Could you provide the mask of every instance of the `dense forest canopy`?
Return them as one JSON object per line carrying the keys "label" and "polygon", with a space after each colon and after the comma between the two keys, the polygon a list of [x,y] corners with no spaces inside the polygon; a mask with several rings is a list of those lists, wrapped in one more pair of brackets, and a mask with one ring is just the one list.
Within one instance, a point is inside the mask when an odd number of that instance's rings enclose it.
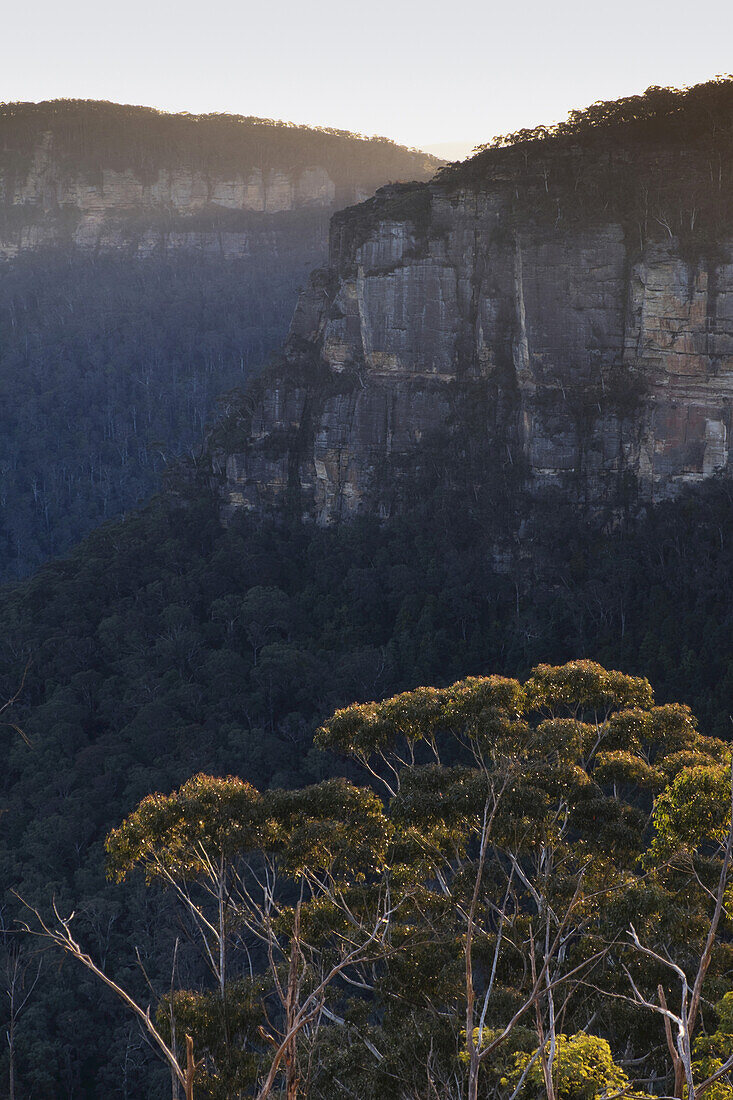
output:
{"label": "dense forest canopy", "polygon": [[448,183],[466,183],[494,167],[518,163],[518,159],[541,152],[548,155],[572,150],[597,149],[610,151],[622,144],[630,147],[643,145],[652,146],[665,144],[682,147],[711,141],[728,144],[733,134],[733,77],[727,75],[687,88],[650,86],[643,94],[606,101],[599,101],[584,108],[571,111],[563,122],[540,125],[497,136],[477,150],[470,160],[440,169],[440,176]]}
{"label": "dense forest canopy", "polygon": [[[494,518],[471,501],[433,495],[410,515],[381,524],[369,519],[325,530],[276,518],[241,517],[223,531],[209,490],[184,480],[175,494],[155,501],[144,512],[100,529],[65,561],[46,566],[35,578],[2,593],[2,698],[21,693],[2,726],[2,879],[35,905],[46,906],[53,892],[63,912],[77,909],[77,932],[85,946],[140,998],[148,995],[133,962],[136,945],[159,994],[170,987],[170,956],[180,931],[170,897],[133,879],[123,887],[105,883],[102,838],[150,792],[176,790],[194,773],[238,776],[258,790],[299,788],[341,775],[361,782],[358,767],[313,747],[313,732],[336,708],[428,684],[442,686],[467,675],[524,676],[539,661],[559,662],[581,654],[654,683],[658,703],[690,704],[705,735],[727,738],[733,670],[729,642],[733,628],[733,545],[730,540],[731,486],[714,482],[650,512],[636,527],[610,534],[586,528],[570,508],[549,507],[543,521],[545,536],[534,545],[534,573],[517,582],[493,568]],[[69,961],[60,971],[47,962],[18,1027],[17,1072],[27,1091],[48,1097],[170,1095],[170,1084],[132,1022]],[[209,978],[188,941],[178,947],[182,988],[206,991]],[[8,894],[3,919],[11,928],[18,901]]]}
{"label": "dense forest canopy", "polygon": [[710,131],[716,133],[730,128],[730,115],[733,108],[733,76],[726,75],[688,88],[651,86],[642,94],[605,101],[598,101],[584,108],[571,110],[566,120],[495,136],[489,143],[476,147],[478,152],[548,139],[605,140],[623,134],[624,139],[683,140],[688,136],[699,137]]}
{"label": "dense forest canopy", "polygon": [[0,268],[0,392],[0,579],[28,575],[45,560],[65,553],[98,524],[149,497],[157,489],[167,462],[197,449],[221,393],[245,386],[284,338],[300,284],[322,259],[328,212],[312,211],[288,218],[278,250],[265,226],[259,229],[247,259],[172,252],[137,262],[116,253],[87,257],[55,249],[23,256]]}
{"label": "dense forest canopy", "polygon": [[[247,1097],[416,1097],[574,1100],[659,1094],[700,1098],[717,1081],[727,1097],[733,1056],[726,1048],[729,921],[723,904],[733,873],[733,777],[729,745],[701,734],[687,706],[655,704],[650,683],[585,661],[535,667],[526,680],[486,675],[338,710],[317,733],[318,743],[358,760],[378,790],[336,779],[293,790],[258,791],[246,780],[195,775],[170,795],[149,794],[107,839],[108,874],[121,883],[142,869],[146,882],[170,895],[209,972],[208,982],[183,987],[174,962],[170,989],[159,1000],[155,1027],[138,1005],[137,1014],[187,1094],[227,1100]],[[108,984],[56,906],[51,920],[32,910],[42,935]],[[665,1020],[679,1029],[678,1043],[662,1041]]]}
{"label": "dense forest canopy", "polygon": [[385,137],[371,137],[331,128],[316,128],[275,120],[228,114],[171,114],[151,108],[99,101],[63,99],[38,103],[0,103],[0,166],[21,174],[31,166],[34,152],[45,133],[51,135],[53,155],[66,172],[80,175],[105,168],[149,174],[181,164],[213,173],[245,171],[255,168],[280,168],[293,171],[315,164],[325,166],[338,186],[357,180],[365,190],[373,190],[387,179],[412,179],[440,166],[439,159],[416,150],[409,150]]}

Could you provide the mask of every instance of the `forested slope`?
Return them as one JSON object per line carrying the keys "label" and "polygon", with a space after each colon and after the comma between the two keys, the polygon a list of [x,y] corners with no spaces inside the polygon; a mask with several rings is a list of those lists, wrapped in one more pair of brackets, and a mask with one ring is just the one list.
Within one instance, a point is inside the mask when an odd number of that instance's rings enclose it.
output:
{"label": "forested slope", "polygon": [[157,487],[166,459],[197,445],[219,395],[250,380],[285,338],[301,284],[326,259],[329,217],[340,206],[364,197],[387,180],[430,176],[439,162],[381,139],[236,116],[169,115],[149,109],[83,101],[0,105],[0,494],[0,580],[29,574],[43,561],[64,552],[99,523],[144,499]]}
{"label": "forested slope", "polygon": [[[30,997],[14,1028],[18,1088],[43,1099],[170,1096],[170,1078],[115,1001],[59,955],[41,954],[11,930],[26,901],[47,913],[54,895],[60,912],[77,910],[76,931],[97,960],[147,1004],[170,989],[173,953],[181,989],[207,991],[212,983],[169,899],[137,878],[115,887],[105,879],[103,839],[150,791],[170,792],[196,773],[232,774],[262,790],[299,787],[333,776],[356,777],[357,765],[316,747],[313,732],[337,707],[489,672],[523,678],[535,664],[585,657],[652,682],[658,702],[690,704],[705,735],[729,739],[733,659],[733,487],[711,464],[693,467],[677,499],[653,506],[636,497],[590,519],[561,483],[519,503],[527,463],[486,439],[491,389],[478,399],[469,387],[464,433],[449,418],[423,434],[420,463],[403,456],[399,472],[411,489],[400,506],[320,527],[302,519],[296,481],[258,510],[232,508],[222,526],[221,457],[241,457],[240,506],[244,496],[254,402],[237,398],[208,440],[213,452],[168,465],[166,491],[140,511],[101,526],[69,555],[0,594],[0,700],[9,700],[1,727],[0,834],[5,972]],[[93,521],[121,506],[122,493],[110,477],[100,477],[101,455],[136,492],[153,460],[155,433],[168,429],[185,449],[184,420],[204,421],[219,365],[231,383],[242,370],[243,331],[252,342],[251,360],[266,351],[261,334],[277,324],[264,290],[281,284],[254,281],[245,314],[238,313],[226,270],[205,248],[190,262],[165,249],[135,268],[132,284],[121,279],[122,255],[98,256],[79,278],[76,257],[45,285],[34,268],[24,284],[22,258],[9,270],[19,289],[9,313],[12,383],[34,414],[21,427],[27,450],[18,456],[18,477],[33,460],[32,418],[75,427],[87,400],[93,457]],[[77,447],[63,444],[54,459],[59,476],[29,484],[39,522],[52,524],[54,492],[72,502]],[[261,449],[266,460],[297,476],[296,450],[283,467],[283,438],[276,430]],[[423,190],[397,188],[356,214],[387,206],[397,215]],[[407,1028],[394,1036],[390,1064],[418,1064]],[[286,419],[292,406],[276,401],[279,365],[255,393]],[[46,377],[29,333],[60,362],[57,385],[45,391]],[[329,380],[328,400],[360,393],[358,371]],[[64,394],[70,365],[90,364],[67,406]],[[103,318],[103,335],[89,339],[87,312]],[[48,550],[37,532],[27,539],[37,558]],[[300,444],[314,425],[300,434],[296,416],[287,428]],[[20,512],[20,496],[8,491],[8,508]],[[304,376],[289,362],[288,385]],[[379,279],[394,279],[397,271],[383,265]]]}
{"label": "forested slope", "polygon": [[[55,892],[62,908],[76,907],[85,944],[143,995],[140,975],[128,968],[137,944],[159,991],[165,988],[176,924],[158,894],[104,884],[101,844],[104,834],[150,790],[168,791],[198,771],[241,776],[259,787],[299,785],[343,772],[345,765],[311,747],[312,730],[334,707],[426,683],[443,684],[468,673],[523,673],[537,660],[560,661],[581,655],[651,678],[659,700],[690,703],[705,733],[727,737],[733,670],[729,642],[733,627],[731,486],[717,480],[651,512],[635,529],[610,535],[584,528],[570,510],[548,509],[538,572],[513,579],[491,569],[492,517],[473,502],[428,495],[423,508],[383,525],[368,519],[329,529],[244,517],[223,530],[210,491],[183,481],[176,495],[156,500],[144,512],[94,533],[68,560],[53,564],[2,597],[2,692],[7,699],[24,685],[2,731],[3,877],[29,900],[46,906]],[[80,973],[47,960],[19,1032],[19,1071],[29,1093],[46,1097],[165,1095],[169,1086],[128,1019]],[[193,985],[204,980],[194,956],[182,947],[181,966]],[[7,894],[5,921],[18,911],[17,899]]]}

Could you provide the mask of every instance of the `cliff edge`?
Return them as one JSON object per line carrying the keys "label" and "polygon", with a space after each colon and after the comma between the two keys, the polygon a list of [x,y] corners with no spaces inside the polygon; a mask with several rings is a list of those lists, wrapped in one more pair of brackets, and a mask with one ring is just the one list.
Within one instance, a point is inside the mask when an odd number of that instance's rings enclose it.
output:
{"label": "cliff edge", "polygon": [[362,512],[388,514],[405,506],[424,476],[480,492],[487,484],[502,484],[529,501],[553,492],[603,514],[674,495],[681,485],[729,471],[733,366],[733,81],[720,79],[685,91],[662,89],[575,113],[562,125],[512,134],[425,184],[391,186],[331,219],[329,267],[314,274],[298,305],[283,355],[211,437],[215,463],[221,474],[225,515],[287,499],[301,514],[325,522]]}
{"label": "cliff edge", "polygon": [[137,256],[188,246],[239,257],[266,239],[274,224],[289,229],[282,216],[314,218],[366,198],[388,180],[427,179],[442,162],[416,150],[408,150],[384,138],[372,138],[333,129],[315,129],[266,119],[229,115],[168,114],[149,108],[80,100],[0,104],[0,257],[10,257],[49,246],[67,245],[88,252],[122,249]]}

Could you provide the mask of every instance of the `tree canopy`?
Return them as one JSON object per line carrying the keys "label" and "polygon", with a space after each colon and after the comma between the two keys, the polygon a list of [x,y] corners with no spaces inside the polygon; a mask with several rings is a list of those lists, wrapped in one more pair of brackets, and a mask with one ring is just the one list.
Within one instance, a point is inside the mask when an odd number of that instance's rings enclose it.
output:
{"label": "tree canopy", "polygon": [[[199,943],[210,980],[187,988],[177,974],[158,1007],[158,1025],[173,1051],[187,1033],[197,1054],[195,1088],[204,1097],[324,1096],[401,1097],[453,1096],[569,1100],[649,1095],[704,1096],[714,1086],[727,1089],[733,1062],[724,1046],[730,926],[725,906],[733,871],[733,802],[730,747],[700,732],[688,706],[656,703],[648,681],[580,659],[561,666],[537,665],[525,680],[492,675],[470,677],[444,688],[422,687],[393,697],[338,709],[316,734],[319,747],[354,758],[374,787],[336,778],[298,789],[259,791],[243,779],[196,775],[170,795],[148,795],[107,839],[108,873],[120,883],[138,870],[175,897],[184,929]],[[51,937],[78,959],[82,955],[63,920]],[[680,1040],[665,1046],[665,1021],[680,1019]]]}
{"label": "tree canopy", "polygon": [[[313,730],[348,703],[394,697],[423,684],[427,694],[493,671],[516,693],[539,660],[554,666],[579,653],[655,684],[657,707],[685,701],[706,733],[725,739],[729,732],[731,597],[730,495],[727,483],[712,483],[652,511],[637,527],[605,533],[585,528],[569,511],[548,510],[535,548],[533,576],[518,588],[493,568],[490,517],[463,502],[430,496],[420,514],[322,529],[243,517],[221,530],[213,501],[188,483],[141,512],[101,529],[70,557],[2,595],[4,630],[0,655],[3,699],[19,695],[0,731],[6,761],[1,784],[3,830],[0,847],[3,882],[34,904],[45,905],[52,889],[63,914],[75,909],[78,938],[146,1004],[152,994],[132,962],[137,948],[158,997],[169,994],[175,937],[181,988],[207,994],[211,1020],[218,1019],[215,981],[192,936],[181,936],[174,894],[136,872],[119,885],[104,880],[104,839],[151,791],[178,792],[190,775],[239,776],[263,794],[271,788],[298,789],[341,774],[361,785],[369,775],[355,759],[313,749]],[[18,1088],[61,1100],[72,1091],[81,1096],[170,1096],[170,1084],[126,1013],[72,965],[44,966],[41,978],[16,1029]],[[383,1079],[401,1070],[405,1046],[416,1037],[409,1013],[391,1019]],[[446,999],[462,977],[435,952],[430,980]],[[471,753],[450,732],[440,756],[446,767],[471,767]],[[257,1027],[258,1001],[241,989],[236,1027]],[[363,1045],[345,1046],[341,1030],[329,1039],[343,1065],[362,1063]],[[433,1037],[434,1057],[456,1059],[454,1033]],[[371,1040],[358,1003],[349,1009],[362,1037]],[[727,991],[711,971],[710,1001],[719,1001]],[[11,927],[19,905],[8,891],[4,920]],[[629,921],[651,896],[642,890],[629,904]],[[413,962],[402,956],[390,964],[409,978]],[[429,747],[417,740],[418,763],[426,763]],[[456,781],[453,790],[457,806],[466,788]],[[30,987],[38,960],[27,960]],[[655,768],[635,755],[634,768]],[[428,1034],[418,1057],[429,1059]],[[427,775],[417,795],[426,800]]]}

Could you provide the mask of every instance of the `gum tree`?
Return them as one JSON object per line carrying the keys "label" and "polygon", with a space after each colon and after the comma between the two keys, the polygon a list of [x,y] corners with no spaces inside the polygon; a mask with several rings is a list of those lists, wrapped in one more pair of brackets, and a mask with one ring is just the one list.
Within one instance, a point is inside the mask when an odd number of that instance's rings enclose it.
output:
{"label": "gum tree", "polygon": [[[127,999],[189,1091],[193,1088],[193,1051],[188,1043],[186,1069],[178,1065],[175,1034],[195,1041],[197,1086],[212,1098],[287,1096],[434,1097],[579,1100],[576,1083],[587,1069],[589,1096],[640,1095],[630,1069],[652,1076],[662,1065],[650,1049],[648,1020],[638,1008],[652,1008],[662,1050],[665,1020],[687,1031],[686,1046],[671,1042],[676,1095],[701,1095],[726,1077],[728,1055],[690,1069],[705,987],[724,974],[720,951],[731,857],[729,747],[700,733],[686,706],[656,705],[648,681],[578,660],[560,667],[538,666],[524,682],[499,676],[471,677],[444,688],[422,687],[386,700],[339,709],[318,731],[318,744],[359,761],[370,779],[367,787],[336,779],[300,790],[259,792],[242,779],[195,776],[172,794],[148,796],[107,840],[110,873],[119,881],[139,872],[175,895],[210,971],[209,989],[172,989],[155,1016]],[[44,923],[45,933],[118,990],[74,940],[68,920]]]}
{"label": "gum tree", "polygon": [[[473,677],[445,688],[421,688],[379,703],[354,705],[337,712],[319,731],[320,745],[353,756],[386,791],[389,816],[412,848],[411,863],[420,870],[424,913],[441,940],[447,958],[463,960],[462,1028],[469,1100],[478,1097],[481,1071],[522,1027],[531,1026],[538,1040],[534,1056],[548,1098],[555,1098],[554,1065],[560,1036],[571,1026],[579,1030],[606,1016],[605,991],[616,986],[629,908],[648,883],[653,866],[642,867],[655,800],[690,766],[715,766],[726,752],[721,743],[701,736],[687,707],[655,706],[649,682],[580,660],[561,667],[537,666],[525,683],[499,677]],[[459,1022],[456,1004],[434,1007],[453,1012],[456,1032]]]}
{"label": "gum tree", "polygon": [[[298,1047],[305,1032],[316,1032],[338,981],[358,980],[360,966],[388,951],[388,934],[395,905],[386,884],[385,860],[391,829],[377,795],[338,779],[297,791],[259,792],[243,780],[196,775],[171,795],[149,795],[107,840],[110,875],[119,883],[138,870],[173,893],[199,943],[217,993],[177,990],[162,1001],[155,1021],[100,969],[73,938],[70,919],[40,920],[43,933],[100,977],[137,1014],[188,1093],[192,1091],[192,1037],[198,1033],[208,1037],[208,1046],[198,1050],[197,1079],[210,1096],[254,1095],[263,1100],[283,1081],[288,1100],[297,1100],[304,1082]],[[188,1030],[189,1073],[179,1065],[174,1038],[177,1018]]]}

